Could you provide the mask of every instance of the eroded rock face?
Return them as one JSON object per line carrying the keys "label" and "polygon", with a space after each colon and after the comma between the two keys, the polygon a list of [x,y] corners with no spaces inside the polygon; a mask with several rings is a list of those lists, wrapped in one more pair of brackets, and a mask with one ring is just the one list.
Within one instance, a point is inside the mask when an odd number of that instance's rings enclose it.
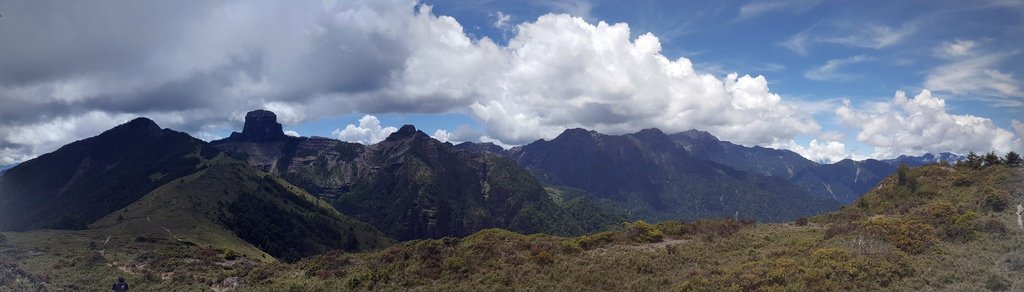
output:
{"label": "eroded rock face", "polygon": [[288,136],[284,134],[282,126],[277,120],[276,114],[272,112],[264,110],[255,110],[248,113],[245,118],[245,124],[241,133],[233,132],[231,136],[235,140],[241,140],[253,142],[262,142],[281,141],[288,140]]}

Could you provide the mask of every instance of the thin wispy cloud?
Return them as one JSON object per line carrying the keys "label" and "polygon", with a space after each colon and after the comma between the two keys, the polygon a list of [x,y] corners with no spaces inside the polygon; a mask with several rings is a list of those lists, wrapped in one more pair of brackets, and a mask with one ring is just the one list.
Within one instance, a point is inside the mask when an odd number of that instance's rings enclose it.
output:
{"label": "thin wispy cloud", "polygon": [[849,31],[846,35],[827,37],[820,39],[822,42],[833,43],[853,47],[880,49],[899,43],[906,37],[917,31],[916,25],[910,24],[905,24],[898,28],[882,25],[873,24],[871,25],[848,25],[845,30]]}
{"label": "thin wispy cloud", "polygon": [[1018,55],[1017,51],[993,52],[979,48],[976,42],[957,40],[944,43],[935,49],[937,57],[946,59],[950,62],[936,67],[929,71],[925,78],[923,86],[938,92],[948,93],[963,99],[981,100],[994,107],[1024,107],[1024,91],[1022,91],[1020,77],[1002,70],[1001,66],[1011,57]]}
{"label": "thin wispy cloud", "polygon": [[858,75],[851,74],[840,71],[841,68],[848,65],[855,64],[871,60],[872,59],[864,55],[859,55],[840,59],[833,59],[826,61],[826,63],[818,67],[809,70],[804,73],[805,78],[812,80],[824,81],[827,80],[849,80],[857,77]]}
{"label": "thin wispy cloud", "polygon": [[759,16],[764,14],[775,13],[779,13],[798,14],[807,12],[822,2],[821,0],[777,0],[773,1],[754,2],[745,4],[740,7],[737,20],[742,20]]}

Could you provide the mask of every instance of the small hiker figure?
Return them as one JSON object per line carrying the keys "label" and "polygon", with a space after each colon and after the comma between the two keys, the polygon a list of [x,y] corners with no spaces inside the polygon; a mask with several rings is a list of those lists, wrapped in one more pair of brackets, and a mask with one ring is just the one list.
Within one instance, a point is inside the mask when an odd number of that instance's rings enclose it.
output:
{"label": "small hiker figure", "polygon": [[112,286],[112,291],[123,292],[124,292],[128,291],[129,287],[124,278],[123,277],[119,277],[117,281]]}

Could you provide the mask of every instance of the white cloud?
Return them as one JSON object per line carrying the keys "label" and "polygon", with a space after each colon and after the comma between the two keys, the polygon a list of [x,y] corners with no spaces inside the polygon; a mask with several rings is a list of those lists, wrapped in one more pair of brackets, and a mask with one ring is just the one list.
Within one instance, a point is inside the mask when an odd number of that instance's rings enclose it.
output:
{"label": "white cloud", "polygon": [[492,25],[496,28],[503,30],[510,30],[512,26],[511,25],[512,16],[499,11],[493,15],[495,19]]}
{"label": "white cloud", "polygon": [[738,19],[745,19],[758,16],[763,14],[775,12],[784,12],[792,14],[798,14],[803,13],[820,4],[821,0],[777,0],[773,1],[753,2],[745,4],[740,7]]}
{"label": "white cloud", "polygon": [[12,146],[0,148],[0,164],[18,163],[56,149],[65,144],[74,141],[97,135],[103,130],[108,129],[134,118],[134,116],[125,114],[109,114],[98,110],[72,116],[58,117],[49,121],[13,126],[0,126],[0,133],[4,134],[1,138]]}
{"label": "white cloud", "polygon": [[970,54],[972,50],[976,46],[976,42],[967,40],[955,40],[954,42],[950,42],[944,43],[938,47],[935,48],[935,56],[943,58],[951,58],[963,56]]}
{"label": "white cloud", "polygon": [[882,49],[899,43],[917,31],[917,22],[907,22],[898,28],[894,28],[886,25],[857,23],[855,24],[843,23],[824,25],[814,25],[792,36],[779,44],[800,55],[808,55],[808,46],[812,43],[827,43],[859,48]]}
{"label": "white cloud", "polygon": [[822,42],[833,43],[853,47],[879,49],[887,47],[898,43],[908,36],[917,31],[916,25],[909,23],[897,28],[893,28],[889,26],[874,24],[859,24],[843,26],[845,31],[845,35],[839,36],[826,37],[821,39]]}
{"label": "white cloud", "polygon": [[807,31],[803,31],[792,36],[788,39],[780,44],[783,46],[800,55],[807,55],[808,53],[807,47],[808,43],[808,36]]}
{"label": "white cloud", "polygon": [[993,106],[1002,107],[1024,107],[1024,91],[1020,87],[1021,80],[1012,74],[1001,71],[999,67],[1008,59],[1017,54],[1013,52],[996,52],[978,51],[974,42],[958,41],[954,43],[948,43],[936,48],[937,56],[949,59],[949,63],[937,67],[931,70],[925,78],[924,86],[939,92],[950,93],[964,98],[984,101]]}
{"label": "white cloud", "polygon": [[340,140],[359,143],[367,145],[373,144],[381,141],[385,139],[391,134],[399,130],[394,127],[382,127],[378,118],[372,115],[364,115],[359,121],[359,125],[348,124],[344,129],[337,129],[332,132]]}
{"label": "white cloud", "polygon": [[479,142],[482,133],[468,125],[462,124],[457,126],[454,130],[450,131],[442,129],[437,129],[432,136],[436,139],[443,142],[449,142],[456,144],[463,142]]}
{"label": "white cloud", "polygon": [[964,153],[971,151],[984,152],[994,150],[1002,152],[1011,150],[1014,146],[1014,134],[996,126],[990,119],[969,115],[958,115],[947,113],[944,99],[933,97],[929,90],[923,90],[910,100],[903,91],[898,91],[892,100],[888,102],[878,103],[866,109],[855,109],[849,100],[842,106],[836,109],[836,114],[847,128],[858,129],[857,140],[875,148],[875,156],[881,158],[907,154],[917,155],[926,152],[937,153],[945,151]]}
{"label": "white cloud", "polygon": [[820,142],[816,139],[812,139],[807,146],[801,145],[792,140],[782,143],[773,144],[768,147],[775,148],[788,149],[810,160],[820,163],[833,163],[845,159],[863,159],[860,157],[856,157],[849,153],[843,143],[835,141],[824,141]]}
{"label": "white cloud", "polygon": [[500,140],[494,139],[488,136],[481,136],[480,138],[480,142],[487,143],[492,143],[501,147],[505,149],[509,149],[516,146],[517,145],[513,145],[502,143]]}
{"label": "white cloud", "polygon": [[1024,152],[1024,122],[1014,119],[1011,121],[1011,125],[1014,130],[1017,138],[1016,143],[1018,151]]}
{"label": "white cloud", "polygon": [[451,133],[445,130],[441,129],[437,129],[431,137],[442,142],[450,142],[454,144],[462,141],[453,141]]}
{"label": "white cloud", "polygon": [[291,130],[285,130],[283,131],[285,135],[293,137],[301,137],[301,136],[297,131]]}
{"label": "white cloud", "polygon": [[581,18],[551,14],[540,17],[536,22],[520,24],[517,35],[509,41],[504,60],[493,64],[488,70],[500,72],[498,79],[487,84],[497,87],[487,90],[477,90],[485,95],[470,106],[470,114],[485,125],[490,136],[509,144],[527,143],[538,138],[553,138],[566,128],[581,127],[612,134],[621,134],[644,128],[657,127],[670,132],[696,128],[705,129],[717,136],[747,145],[771,143],[780,139],[789,140],[793,135],[818,132],[819,126],[813,119],[798,112],[778,95],[770,92],[766,78],[731,74],[722,78],[696,72],[689,58],[671,60],[660,53],[661,43],[653,34],[642,34],[633,40],[627,24],[588,23]]}
{"label": "white cloud", "polygon": [[858,55],[841,59],[831,59],[821,66],[805,71],[804,75],[807,79],[823,81],[824,80],[847,80],[857,77],[854,75],[838,72],[841,67],[852,64],[864,62],[871,59],[864,55]]}

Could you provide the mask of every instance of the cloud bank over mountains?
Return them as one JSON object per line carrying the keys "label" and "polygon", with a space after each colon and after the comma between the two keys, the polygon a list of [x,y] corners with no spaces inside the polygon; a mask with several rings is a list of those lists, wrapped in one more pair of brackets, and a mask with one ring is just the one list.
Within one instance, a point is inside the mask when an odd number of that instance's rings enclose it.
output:
{"label": "cloud bank over mountains", "polygon": [[[524,144],[539,138],[553,138],[566,128],[581,127],[616,135],[654,126],[670,133],[696,128],[743,145],[785,145],[813,157],[835,157],[846,151],[840,141],[813,141],[805,147],[793,142],[798,135],[822,135],[818,120],[771,90],[767,78],[736,73],[718,76],[696,71],[690,59],[664,56],[660,39],[651,33],[638,34],[625,23],[592,22],[565,14],[549,14],[517,25],[504,45],[468,34],[456,18],[434,14],[431,7],[407,0],[325,2],[234,1],[125,3],[112,1],[80,2],[30,1],[5,5],[0,37],[19,41],[0,44],[0,111],[0,164],[19,162],[143,114],[163,125],[209,139],[214,129],[230,127],[248,110],[262,107],[276,112],[284,124],[295,124],[326,116],[367,113],[357,124],[337,129],[332,136],[365,144],[381,140],[396,128],[383,126],[374,114],[463,112],[482,124],[484,134],[457,129],[436,131],[435,136],[455,141],[479,137],[505,145]],[[948,114],[942,102],[925,92],[911,100],[897,96],[887,108],[857,109],[847,103],[835,111],[845,125],[861,130],[856,140],[892,153],[932,149],[948,151],[1021,149],[1019,137],[983,118]],[[986,89],[1020,91],[1000,83]],[[1001,71],[983,71],[998,81]],[[775,8],[751,9],[752,16]],[[953,134],[986,139],[969,141]],[[972,90],[941,85],[944,90]],[[984,65],[987,60],[964,61]],[[834,40],[855,43],[860,39]]]}

